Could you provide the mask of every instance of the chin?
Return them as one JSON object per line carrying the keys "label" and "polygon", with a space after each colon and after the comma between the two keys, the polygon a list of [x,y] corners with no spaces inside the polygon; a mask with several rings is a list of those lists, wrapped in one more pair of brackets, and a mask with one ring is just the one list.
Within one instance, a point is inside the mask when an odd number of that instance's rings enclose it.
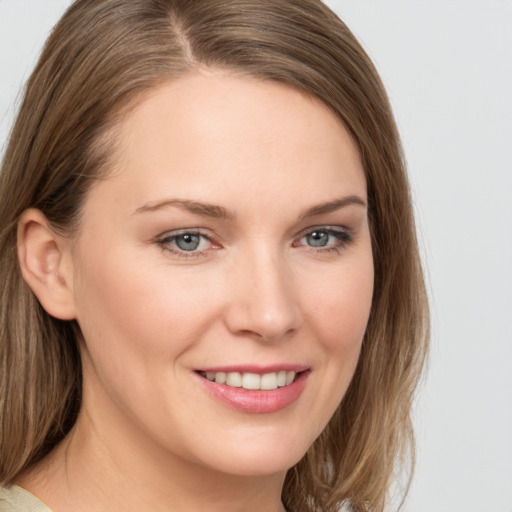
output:
{"label": "chin", "polygon": [[247,458],[243,456],[239,457],[237,461],[229,460],[216,465],[214,469],[219,472],[242,477],[261,477],[279,474],[284,474],[296,464],[297,464],[304,454],[302,452],[299,456],[289,457],[273,457],[269,458],[262,454],[257,457]]}
{"label": "chin", "polygon": [[278,439],[265,439],[262,433],[259,437],[252,437],[243,442],[237,441],[232,443],[227,451],[225,445],[222,452],[212,453],[212,458],[206,463],[212,468],[223,473],[241,476],[260,476],[280,474],[284,474],[301,460],[307,451],[311,442],[297,439],[292,435],[280,435]]}

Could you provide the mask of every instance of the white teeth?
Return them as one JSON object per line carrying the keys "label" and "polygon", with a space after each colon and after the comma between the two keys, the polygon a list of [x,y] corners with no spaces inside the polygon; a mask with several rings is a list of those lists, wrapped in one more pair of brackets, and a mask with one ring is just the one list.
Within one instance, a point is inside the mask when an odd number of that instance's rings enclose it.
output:
{"label": "white teeth", "polygon": [[262,375],[261,380],[261,389],[264,390],[272,390],[277,388],[278,386],[278,374],[274,373],[268,373],[270,374],[266,374]]}
{"label": "white teeth", "polygon": [[252,373],[244,373],[242,376],[242,387],[249,390],[256,390],[260,389],[261,379],[260,375]]}
{"label": "white teeth", "polygon": [[226,379],[227,377],[226,373],[222,372],[217,372],[213,375],[215,375],[215,382],[221,384],[222,384],[226,383]]}
{"label": "white teeth", "polygon": [[260,375],[255,373],[225,372],[207,372],[203,373],[204,377],[219,384],[225,384],[232,387],[242,387],[248,390],[272,390],[289,385],[293,382],[296,376],[296,372],[292,371],[281,371]]}
{"label": "white teeth", "polygon": [[235,387],[242,387],[242,376],[240,373],[236,372],[229,372],[231,373],[227,373],[226,383],[228,386]]}

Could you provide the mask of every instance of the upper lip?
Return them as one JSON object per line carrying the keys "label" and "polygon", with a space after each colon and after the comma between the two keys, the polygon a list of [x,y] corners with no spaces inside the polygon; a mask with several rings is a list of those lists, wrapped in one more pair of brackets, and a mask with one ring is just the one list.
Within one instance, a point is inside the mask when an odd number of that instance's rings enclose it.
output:
{"label": "upper lip", "polygon": [[216,373],[218,372],[231,373],[235,372],[242,373],[253,373],[263,375],[265,374],[283,371],[292,371],[299,373],[310,369],[310,367],[306,365],[290,363],[277,363],[275,364],[262,366],[262,365],[247,364],[241,365],[232,365],[212,366],[196,368],[196,371],[201,372],[212,372]]}

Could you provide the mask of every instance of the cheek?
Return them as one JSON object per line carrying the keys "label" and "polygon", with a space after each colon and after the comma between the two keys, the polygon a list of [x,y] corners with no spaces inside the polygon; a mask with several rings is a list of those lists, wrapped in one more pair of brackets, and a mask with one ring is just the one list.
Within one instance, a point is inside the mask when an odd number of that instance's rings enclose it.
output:
{"label": "cheek", "polygon": [[[85,253],[76,284],[78,320],[84,339],[83,353],[84,391],[87,395],[89,408],[99,407],[98,403],[107,396],[114,400],[130,417],[136,417],[152,431],[158,431],[158,424],[169,420],[161,397],[165,396],[175,379],[183,376],[183,365],[177,364],[185,353],[199,343],[211,320],[215,304],[205,302],[209,297],[201,297],[199,283],[182,273],[172,273],[168,266],[148,265],[149,269],[140,264],[141,259],[137,252],[123,251],[123,257],[111,250],[105,257]],[[141,404],[157,412],[146,417],[141,411]],[[173,403],[179,403],[181,394],[173,397]]]}
{"label": "cheek", "polygon": [[132,380],[127,387],[147,385],[152,374],[173,372],[173,362],[183,352],[198,341],[207,319],[205,311],[209,311],[212,307],[197,305],[202,300],[197,293],[197,286],[189,281],[183,282],[175,279],[161,267],[154,267],[150,270],[141,267],[139,259],[126,254],[121,258],[112,253],[100,260],[93,255],[84,258],[85,265],[80,271],[76,289],[78,318],[85,342],[85,346],[95,373],[104,381],[110,381],[119,383],[119,393],[126,387],[126,382]]}
{"label": "cheek", "polygon": [[335,352],[350,350],[355,347],[358,351],[365,331],[371,309],[374,281],[373,262],[370,255],[366,253],[355,262],[349,261],[344,262],[343,268],[338,269],[320,283],[308,309],[318,328],[323,334],[322,338],[328,349]]}
{"label": "cheek", "polygon": [[312,340],[311,349],[315,355],[311,377],[313,394],[310,398],[314,405],[308,413],[313,434],[311,442],[322,432],[341,402],[348,388],[354,374],[359,358],[362,342],[370,313],[373,291],[373,261],[363,253],[357,262],[345,260],[315,284],[315,293],[309,293],[307,303],[303,309],[306,313],[303,324],[310,329],[308,338]]}
{"label": "cheek", "polygon": [[333,390],[333,403],[339,402],[343,396],[351,380],[357,364],[364,335],[368,321],[372,302],[374,277],[373,270],[373,262],[371,257],[364,254],[356,263],[345,261],[345,269],[337,272],[329,279],[325,279],[312,300],[308,309],[310,316],[310,322],[314,327],[326,368],[325,381]]}
{"label": "cheek", "polygon": [[[77,283],[75,287],[79,324],[91,329],[92,338],[103,337],[108,333],[126,333],[128,338],[136,339],[142,344],[151,342],[151,332],[162,331],[167,339],[171,337],[179,339],[178,332],[186,337],[193,336],[193,327],[199,320],[199,312],[208,307],[203,296],[199,292],[201,288],[190,275],[184,277],[172,273],[161,264],[144,266],[140,264],[141,259],[134,250],[132,257],[128,254],[116,255],[112,253],[100,259],[92,255],[83,257],[84,264],[79,270]],[[144,336],[135,336],[144,332]]]}

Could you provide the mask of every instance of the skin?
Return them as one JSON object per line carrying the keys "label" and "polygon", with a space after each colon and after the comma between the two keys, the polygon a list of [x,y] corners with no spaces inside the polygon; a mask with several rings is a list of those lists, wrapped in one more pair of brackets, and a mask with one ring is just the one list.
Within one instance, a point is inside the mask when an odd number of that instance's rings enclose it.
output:
{"label": "skin", "polygon": [[[373,264],[366,205],[366,182],[358,151],[344,127],[322,103],[288,87],[216,71],[194,73],[151,92],[119,125],[114,171],[110,177],[95,184],[86,198],[80,229],[72,239],[61,238],[49,229],[40,211],[28,210],[20,223],[20,259],[25,278],[47,311],[60,318],[76,318],[83,332],[82,352],[84,383],[83,405],[77,424],[67,438],[43,462],[17,480],[57,512],[94,511],[282,511],[280,496],[286,471],[300,459],[327,424],[346,391],[355,370],[369,314],[373,288]],[[306,386],[298,400],[284,409],[270,414],[253,414],[232,409],[206,393],[196,372],[197,368],[244,364],[301,364],[310,368]],[[202,237],[198,250],[184,253],[176,246],[176,231],[201,229]],[[228,213],[222,218],[189,209],[189,205],[161,204],[170,198],[216,205]],[[311,232],[329,228],[348,235],[326,235],[324,247],[311,246]]]}

